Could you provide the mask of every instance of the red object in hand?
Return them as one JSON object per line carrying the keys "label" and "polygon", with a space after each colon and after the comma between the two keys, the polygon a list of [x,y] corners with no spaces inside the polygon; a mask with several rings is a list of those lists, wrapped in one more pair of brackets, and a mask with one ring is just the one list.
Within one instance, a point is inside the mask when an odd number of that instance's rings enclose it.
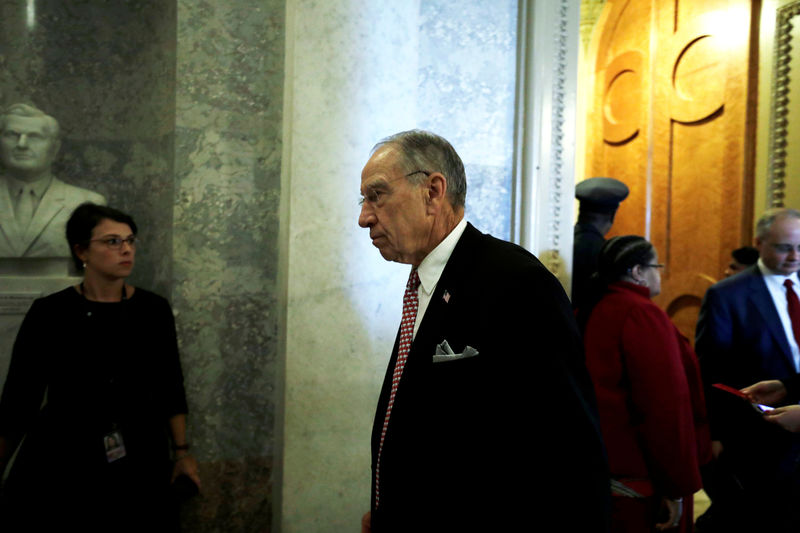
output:
{"label": "red object in hand", "polygon": [[739,390],[721,383],[717,383],[712,385],[714,387],[719,389],[730,393],[749,401],[749,398],[743,393]]}

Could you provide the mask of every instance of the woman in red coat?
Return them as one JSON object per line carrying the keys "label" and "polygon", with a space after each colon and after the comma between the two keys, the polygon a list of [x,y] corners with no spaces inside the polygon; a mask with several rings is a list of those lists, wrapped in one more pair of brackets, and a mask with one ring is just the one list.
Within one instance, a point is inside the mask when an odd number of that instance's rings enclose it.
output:
{"label": "woman in red coat", "polygon": [[602,433],[607,447],[612,478],[613,509],[612,532],[636,533],[677,528],[682,532],[692,532],[692,497],[701,487],[699,466],[710,460],[710,443],[698,363],[690,344],[678,331],[665,312],[650,300],[660,292],[660,265],[653,245],[639,236],[621,236],[608,240],[600,253],[598,271],[594,276],[595,294],[587,308],[578,310],[578,319],[583,327],[587,366],[592,378],[597,396]]}

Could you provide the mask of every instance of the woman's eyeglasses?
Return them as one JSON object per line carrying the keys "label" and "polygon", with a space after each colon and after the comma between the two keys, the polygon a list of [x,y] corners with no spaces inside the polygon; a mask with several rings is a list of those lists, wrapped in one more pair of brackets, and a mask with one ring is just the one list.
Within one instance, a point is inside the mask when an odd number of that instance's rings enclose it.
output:
{"label": "woman's eyeglasses", "polygon": [[127,243],[130,247],[134,248],[139,240],[136,235],[132,235],[126,238],[122,238],[117,236],[111,236],[95,239],[90,239],[89,243],[90,242],[99,242],[103,244],[107,247],[111,249],[121,249],[123,244],[123,243]]}

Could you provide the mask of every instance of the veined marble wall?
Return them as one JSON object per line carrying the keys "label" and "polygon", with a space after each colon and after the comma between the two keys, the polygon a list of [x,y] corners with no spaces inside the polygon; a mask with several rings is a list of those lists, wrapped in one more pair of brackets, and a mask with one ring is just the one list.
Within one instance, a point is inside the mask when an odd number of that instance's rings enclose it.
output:
{"label": "veined marble wall", "polygon": [[178,2],[177,88],[175,161],[174,268],[173,296],[190,408],[191,439],[202,467],[204,493],[184,510],[183,523],[187,531],[254,532],[269,531],[272,513],[271,474],[273,457],[278,315],[277,291],[278,236],[284,67],[284,3],[279,0],[188,0]]}

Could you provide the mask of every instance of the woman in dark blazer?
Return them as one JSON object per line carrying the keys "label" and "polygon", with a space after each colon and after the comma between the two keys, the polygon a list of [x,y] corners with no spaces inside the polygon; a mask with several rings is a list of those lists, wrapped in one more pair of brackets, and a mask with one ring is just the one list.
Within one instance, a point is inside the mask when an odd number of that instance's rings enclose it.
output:
{"label": "woman in dark blazer", "polygon": [[642,532],[660,530],[692,531],[692,496],[701,486],[699,466],[710,460],[710,443],[698,362],[690,344],[678,331],[667,315],[650,300],[660,292],[660,265],[653,245],[638,235],[611,238],[601,249],[592,297],[586,308],[578,309],[578,320],[583,329],[587,365],[597,395],[602,433],[607,447],[612,478],[612,532]]}

